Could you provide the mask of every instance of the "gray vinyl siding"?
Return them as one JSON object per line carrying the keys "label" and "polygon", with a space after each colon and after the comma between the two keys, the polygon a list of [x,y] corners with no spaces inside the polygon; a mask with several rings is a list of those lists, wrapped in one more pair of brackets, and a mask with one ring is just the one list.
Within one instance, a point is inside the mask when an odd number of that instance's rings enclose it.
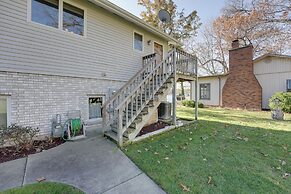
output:
{"label": "gray vinyl siding", "polygon": [[[80,36],[68,33],[59,29],[56,29],[27,21],[27,13],[28,11],[27,0],[0,0],[0,71],[31,73],[91,78],[118,80],[128,80],[142,67],[142,57],[153,52],[153,41],[157,41],[163,44],[165,48],[165,52],[168,50],[167,41],[147,32],[131,23],[97,6],[86,1],[77,0],[65,1],[79,4],[86,9],[87,23],[87,32],[85,37]],[[133,34],[134,30],[144,35],[144,51],[140,52],[133,49]],[[150,39],[152,43],[149,46],[147,43]]]}

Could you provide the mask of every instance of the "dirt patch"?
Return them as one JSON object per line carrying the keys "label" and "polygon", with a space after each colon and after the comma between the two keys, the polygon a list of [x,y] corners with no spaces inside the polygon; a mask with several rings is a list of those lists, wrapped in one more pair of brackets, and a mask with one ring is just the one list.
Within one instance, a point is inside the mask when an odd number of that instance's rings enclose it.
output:
{"label": "dirt patch", "polygon": [[170,126],[169,125],[163,122],[159,121],[159,122],[149,125],[143,128],[138,135],[139,136],[141,136],[148,133],[153,132],[166,127],[166,126]]}
{"label": "dirt patch", "polygon": [[25,157],[31,154],[33,154],[41,152],[44,150],[47,150],[62,144],[65,142],[62,138],[53,138],[55,139],[43,140],[38,140],[34,141],[33,148],[29,149],[23,149],[18,151],[14,146],[0,148],[0,163],[2,163],[13,160]]}

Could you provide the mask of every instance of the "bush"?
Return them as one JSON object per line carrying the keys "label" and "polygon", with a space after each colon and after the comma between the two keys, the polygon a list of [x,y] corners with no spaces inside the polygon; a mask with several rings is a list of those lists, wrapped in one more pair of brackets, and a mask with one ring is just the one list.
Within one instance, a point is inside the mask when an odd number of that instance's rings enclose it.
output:
{"label": "bush", "polygon": [[200,108],[204,108],[204,104],[200,102],[198,104],[199,109]]}
{"label": "bush", "polygon": [[28,150],[32,148],[34,140],[34,138],[37,134],[39,131],[40,130],[30,127],[24,127],[14,124],[8,127],[6,127],[0,128],[0,143],[6,143],[4,142],[9,141],[13,142],[17,150],[27,149]]}
{"label": "bush", "polygon": [[276,98],[279,99],[279,103],[278,107],[282,109],[282,111],[287,113],[291,113],[291,93],[289,92],[277,92],[279,93],[275,93],[269,100],[269,106],[273,111],[276,107],[276,103],[275,105],[274,101]]}
{"label": "bush", "polygon": [[[182,105],[188,107],[195,108],[195,101],[193,100],[184,100],[183,102],[182,100]],[[200,108],[204,108],[204,104],[200,102],[198,102],[198,107]]]}

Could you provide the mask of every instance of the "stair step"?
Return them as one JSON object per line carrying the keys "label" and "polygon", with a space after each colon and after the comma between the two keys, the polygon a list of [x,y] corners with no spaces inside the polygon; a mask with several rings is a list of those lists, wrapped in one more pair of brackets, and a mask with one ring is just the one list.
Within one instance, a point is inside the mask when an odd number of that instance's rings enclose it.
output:
{"label": "stair step", "polygon": [[118,140],[117,133],[111,130],[112,131],[107,131],[104,133],[104,137],[105,136],[110,139],[116,142],[118,142]]}

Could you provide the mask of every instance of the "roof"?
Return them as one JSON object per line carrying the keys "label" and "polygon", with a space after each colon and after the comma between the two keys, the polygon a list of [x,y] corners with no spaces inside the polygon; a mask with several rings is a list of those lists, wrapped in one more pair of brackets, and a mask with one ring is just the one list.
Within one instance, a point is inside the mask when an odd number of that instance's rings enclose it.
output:
{"label": "roof", "polygon": [[[291,55],[284,55],[278,54],[274,54],[268,53],[270,54],[266,54],[256,58],[252,61],[257,62],[268,57],[272,57],[285,58],[291,59]],[[211,75],[199,76],[199,78],[204,78],[217,77],[221,77],[226,76],[229,74],[227,73],[223,74]]]}
{"label": "roof", "polygon": [[87,0],[90,2],[110,12],[119,16],[132,23],[133,23],[138,26],[149,32],[150,32],[168,41],[173,44],[181,44],[180,42],[171,36],[156,28],[150,25],[138,17],[123,9],[116,5],[112,3],[107,0]]}
{"label": "roof", "polygon": [[261,56],[254,59],[254,62],[256,62],[268,57],[276,57],[283,58],[287,58],[291,59],[291,55],[284,55],[278,54],[274,54],[268,53],[270,54],[266,54]]}
{"label": "roof", "polygon": [[197,78],[204,78],[217,77],[223,77],[228,75],[228,73],[224,73],[226,74],[222,74],[210,75],[200,76]]}

